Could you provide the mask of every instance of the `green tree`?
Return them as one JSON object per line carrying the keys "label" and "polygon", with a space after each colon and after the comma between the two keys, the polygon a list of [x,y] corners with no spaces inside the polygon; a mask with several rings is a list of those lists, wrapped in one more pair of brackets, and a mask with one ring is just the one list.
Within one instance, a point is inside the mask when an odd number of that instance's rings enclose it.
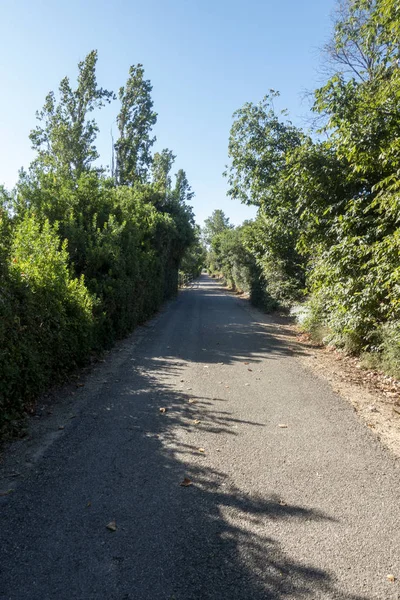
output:
{"label": "green tree", "polygon": [[61,82],[59,88],[59,97],[58,102],[53,91],[48,94],[43,109],[35,114],[40,124],[30,133],[31,146],[39,153],[35,163],[38,168],[47,172],[57,171],[67,176],[78,177],[90,168],[92,164],[99,156],[95,146],[95,142],[98,131],[98,127],[94,119],[89,119],[89,114],[114,98],[114,93],[97,86],[96,75],[97,51],[93,50],[78,65],[78,78],[76,90],[72,88],[69,80],[66,76]]}
{"label": "green tree", "polygon": [[119,91],[119,98],[121,102],[121,108],[117,118],[119,137],[115,145],[116,155],[116,177],[119,185],[132,184],[136,181],[143,182],[147,180],[148,170],[152,161],[150,150],[156,138],[150,136],[151,130],[157,120],[157,114],[153,109],[153,102],[151,96],[152,87],[150,81],[144,79],[144,70],[142,64],[130,66],[128,79],[125,86],[121,87]]}
{"label": "green tree", "polygon": [[217,209],[213,211],[212,215],[205,220],[204,225],[202,232],[204,241],[207,245],[211,245],[214,237],[218,234],[223,232],[228,229],[232,229],[233,225],[229,223],[229,219],[221,209]]}
{"label": "green tree", "polygon": [[172,151],[166,148],[159,153],[155,153],[152,164],[152,181],[161,194],[166,198],[167,194],[171,189],[171,178],[170,173],[176,158]]}

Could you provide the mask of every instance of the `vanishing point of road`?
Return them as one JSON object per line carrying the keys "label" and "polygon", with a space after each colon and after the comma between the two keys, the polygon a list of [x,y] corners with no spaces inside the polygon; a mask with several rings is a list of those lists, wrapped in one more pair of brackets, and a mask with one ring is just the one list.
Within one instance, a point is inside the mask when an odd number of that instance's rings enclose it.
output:
{"label": "vanishing point of road", "polygon": [[359,600],[400,598],[400,465],[358,420],[350,404],[333,393],[328,383],[303,367],[296,355],[302,351],[282,334],[280,326],[204,275],[191,288],[184,291],[155,318],[114,349],[103,363],[98,363],[75,393],[60,391],[59,401],[38,439],[18,442],[6,451],[2,467],[2,481],[14,491],[0,496],[0,600],[267,600],[324,599]]}

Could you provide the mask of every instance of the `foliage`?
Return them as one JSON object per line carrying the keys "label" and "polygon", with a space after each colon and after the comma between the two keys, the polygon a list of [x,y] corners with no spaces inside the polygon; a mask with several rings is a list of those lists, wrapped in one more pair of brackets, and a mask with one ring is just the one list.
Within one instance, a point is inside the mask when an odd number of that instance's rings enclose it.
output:
{"label": "foliage", "polygon": [[400,80],[398,41],[400,30],[400,8],[396,0],[341,0],[332,38],[327,48],[328,82],[315,92],[314,112],[322,126],[318,136],[310,137],[287,121],[286,113],[277,114],[273,105],[277,93],[272,92],[258,105],[247,103],[234,116],[229,145],[231,163],[227,173],[231,197],[259,207],[258,214],[243,237],[243,242],[259,269],[259,286],[282,305],[299,301],[304,293],[308,295],[310,314],[307,325],[314,332],[323,332],[324,338],[353,352],[370,352],[390,372],[400,372],[400,354],[398,343],[398,327],[400,315],[400,247],[399,242],[400,198],[400,123],[399,114]]}
{"label": "foliage", "polygon": [[[30,135],[37,157],[27,171],[21,171],[18,184],[11,194],[0,188],[0,366],[3,376],[0,385],[0,434],[13,427],[23,413],[25,406],[52,383],[62,380],[70,370],[84,363],[92,351],[107,347],[154,313],[163,301],[177,292],[179,267],[188,247],[194,249],[197,240],[190,201],[194,195],[183,169],[176,174],[176,184],[172,188],[170,171],[175,157],[169,149],[152,158],[150,131],[156,117],[152,107],[150,82],[144,81],[142,65],[131,67],[128,82],[120,91],[121,111],[118,117],[120,136],[116,143],[117,178],[107,177],[102,169],[95,168],[97,123],[88,114],[113,98],[113,93],[97,86],[95,68],[98,54],[94,50],[78,65],[78,86],[74,91],[68,79],[62,79],[58,101],[52,92],[48,95],[44,109],[38,114],[39,125]],[[147,175],[152,167],[153,181]]]}
{"label": "foliage", "polygon": [[304,285],[304,262],[297,248],[300,227],[296,209],[296,195],[292,187],[288,185],[289,173],[288,156],[298,148],[305,137],[300,130],[287,121],[285,110],[279,116],[274,109],[273,101],[279,95],[273,91],[257,105],[249,103],[235,113],[229,141],[229,154],[231,158],[231,165],[227,173],[232,198],[236,198],[247,204],[256,204],[259,208],[258,215],[247,236],[246,247],[254,257],[263,281],[266,297],[273,298],[277,303],[286,304],[298,298]]}
{"label": "foliage", "polygon": [[214,236],[234,227],[229,223],[229,219],[222,210],[217,209],[213,211],[212,215],[206,219],[202,232],[204,241],[206,245],[211,245],[213,240]]}
{"label": "foliage", "polygon": [[101,108],[105,102],[110,102],[113,97],[113,93],[97,86],[96,75],[97,51],[92,51],[87,56],[78,66],[79,71],[77,87],[74,91],[67,76],[62,80],[59,87],[59,102],[53,92],[48,93],[43,109],[35,115],[40,124],[31,132],[30,137],[33,147],[38,153],[36,163],[39,168],[45,171],[59,171],[65,176],[74,176],[78,177],[85,171],[89,169],[92,162],[99,157],[94,143],[99,129],[94,119],[88,119],[89,114],[96,108]]}
{"label": "foliage", "polygon": [[184,285],[188,282],[198,277],[206,263],[207,255],[206,249],[202,241],[200,228],[197,225],[194,232],[194,239],[190,246],[187,247],[184,253],[181,261],[179,274],[180,278],[180,285]]}
{"label": "foliage", "polygon": [[148,169],[152,161],[150,150],[156,139],[149,136],[151,129],[155,124],[158,116],[153,110],[153,102],[151,96],[152,87],[149,80],[144,80],[144,70],[142,64],[130,67],[128,79],[126,85],[119,90],[119,98],[121,102],[121,108],[117,118],[117,122],[120,136],[115,145],[116,155],[116,166],[117,180],[120,185],[132,184],[136,181],[146,182]]}
{"label": "foliage", "polygon": [[70,276],[68,266],[68,256],[65,242],[61,248],[56,229],[46,220],[42,226],[33,216],[27,216],[14,228],[8,263],[3,266],[0,309],[0,368],[2,375],[0,386],[0,434],[5,429],[7,422],[13,422],[21,416],[24,405],[50,384],[55,382],[72,368],[83,363],[92,345],[94,299],[85,287],[83,277],[77,279]]}

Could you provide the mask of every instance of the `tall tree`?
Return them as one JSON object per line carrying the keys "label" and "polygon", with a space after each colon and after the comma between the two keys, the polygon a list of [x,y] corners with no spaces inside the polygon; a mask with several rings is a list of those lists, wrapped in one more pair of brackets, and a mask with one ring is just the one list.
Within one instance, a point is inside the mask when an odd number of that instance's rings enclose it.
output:
{"label": "tall tree", "polygon": [[221,209],[217,209],[213,211],[211,216],[206,219],[203,229],[203,237],[206,244],[209,245],[211,244],[214,237],[219,234],[229,229],[233,229],[234,225],[230,224],[229,219]]}
{"label": "tall tree", "polygon": [[288,121],[284,121],[281,116],[286,117],[286,111],[282,111],[281,115],[277,114],[273,107],[274,100],[279,94],[272,90],[259,104],[247,103],[240,109],[235,112],[229,140],[229,156],[231,160],[231,166],[226,172],[230,186],[228,193],[233,199],[237,199],[246,204],[263,205],[268,204],[269,208],[275,204],[277,199],[274,187],[280,180],[283,172],[286,168],[286,154],[299,145],[302,138],[302,133]]}
{"label": "tall tree", "polygon": [[176,157],[171,150],[166,148],[161,151],[161,153],[155,153],[152,165],[152,180],[153,182],[162,194],[166,195],[171,188],[171,178],[170,173]]}
{"label": "tall tree", "polygon": [[194,192],[189,184],[185,171],[182,169],[180,169],[175,176],[176,180],[175,187],[173,191],[173,198],[181,204],[186,203],[191,201],[194,196]]}
{"label": "tall tree", "polygon": [[98,128],[95,120],[89,118],[89,114],[114,98],[114,93],[97,86],[96,75],[97,51],[93,50],[78,65],[78,73],[77,88],[73,89],[68,77],[63,78],[59,87],[59,100],[53,92],[48,93],[43,109],[35,114],[40,124],[29,134],[33,149],[37,150],[38,154],[35,164],[46,172],[55,170],[60,171],[64,174],[77,178],[84,172],[90,169],[91,165],[99,156],[95,144]]}
{"label": "tall tree", "polygon": [[144,70],[141,64],[130,66],[128,79],[125,86],[121,87],[119,91],[119,98],[121,102],[121,108],[117,118],[119,133],[119,138],[115,144],[117,181],[120,185],[132,184],[136,181],[142,182],[146,181],[149,167],[152,161],[150,150],[156,138],[150,136],[151,130],[157,120],[157,113],[153,111],[153,102],[151,96],[152,86],[149,80],[144,80]]}

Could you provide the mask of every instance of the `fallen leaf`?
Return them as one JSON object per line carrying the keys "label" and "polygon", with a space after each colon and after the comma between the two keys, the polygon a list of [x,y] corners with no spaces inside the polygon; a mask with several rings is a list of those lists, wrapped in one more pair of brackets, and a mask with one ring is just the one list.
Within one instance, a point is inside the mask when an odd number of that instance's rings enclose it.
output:
{"label": "fallen leaf", "polygon": [[59,425],[58,428],[59,430],[63,430],[64,428],[64,426],[63,425]]}
{"label": "fallen leaf", "polygon": [[190,399],[187,401],[191,404],[192,404],[196,403],[196,400],[192,399]]}
{"label": "fallen leaf", "polygon": [[204,448],[200,448],[197,450],[201,453],[205,453],[205,449]]}
{"label": "fallen leaf", "polygon": [[117,530],[116,522],[115,521],[111,521],[111,522],[107,524],[106,528],[111,531],[114,532]]}
{"label": "fallen leaf", "polygon": [[90,507],[91,505],[91,501],[88,501],[87,503],[87,507]]}
{"label": "fallen leaf", "polygon": [[165,413],[167,412],[167,408],[163,407],[159,408],[159,410],[161,413]]}
{"label": "fallen leaf", "polygon": [[180,484],[180,486],[184,487],[188,487],[192,485],[192,481],[188,478],[186,476]]}
{"label": "fallen leaf", "polygon": [[287,504],[284,500],[280,500],[279,503],[280,506],[287,506]]}
{"label": "fallen leaf", "polygon": [[196,419],[192,421],[194,422],[193,423],[196,425],[200,424],[201,421],[197,419]]}
{"label": "fallen leaf", "polygon": [[250,363],[248,362],[244,362],[244,365],[248,365]]}
{"label": "fallen leaf", "polygon": [[78,383],[77,382],[76,387],[84,387],[85,384],[83,383]]}
{"label": "fallen leaf", "polygon": [[250,384],[248,383],[243,384],[246,386],[250,386]]}
{"label": "fallen leaf", "polygon": [[395,578],[393,574],[389,574],[388,573],[387,578],[390,582],[395,582],[396,579]]}
{"label": "fallen leaf", "polygon": [[279,424],[278,427],[281,428],[288,428],[288,425],[286,424]]}

